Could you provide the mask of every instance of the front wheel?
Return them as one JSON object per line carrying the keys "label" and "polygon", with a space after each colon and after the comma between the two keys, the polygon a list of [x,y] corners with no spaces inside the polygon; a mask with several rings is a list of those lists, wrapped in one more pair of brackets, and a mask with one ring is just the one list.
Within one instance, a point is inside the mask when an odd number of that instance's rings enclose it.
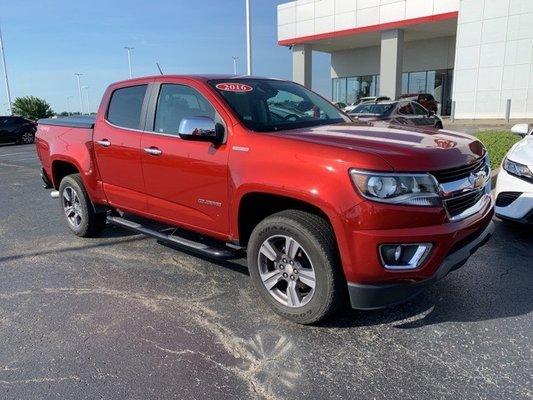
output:
{"label": "front wheel", "polygon": [[443,129],[443,124],[441,122],[436,122],[435,127],[435,128],[439,130]]}
{"label": "front wheel", "polygon": [[316,323],[330,315],[342,304],[346,287],[337,253],[333,232],[327,221],[317,215],[296,210],[288,210],[270,216],[257,225],[251,235],[248,246],[248,265],[255,289],[266,302],[280,315],[297,323],[308,324]]}
{"label": "front wheel", "polygon": [[100,213],[95,213],[93,206],[89,198],[79,174],[71,174],[62,179],[59,189],[59,197],[62,211],[65,217],[68,226],[73,233],[81,237],[89,237],[97,235],[105,227],[106,221],[106,214]]}

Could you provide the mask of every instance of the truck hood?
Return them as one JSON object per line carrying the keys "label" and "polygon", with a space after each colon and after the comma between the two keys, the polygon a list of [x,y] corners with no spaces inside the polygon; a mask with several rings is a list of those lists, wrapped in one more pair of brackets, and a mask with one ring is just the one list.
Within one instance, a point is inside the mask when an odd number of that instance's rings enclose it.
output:
{"label": "truck hood", "polygon": [[507,157],[512,161],[529,166],[533,166],[533,136],[529,135],[517,143],[510,151]]}
{"label": "truck hood", "polygon": [[[347,123],[284,131],[279,134],[292,139],[328,146],[369,153],[380,156],[396,171],[407,171],[411,172],[424,171],[434,171],[461,166],[472,162],[485,154],[485,150],[481,142],[469,135],[449,131],[397,126],[380,127],[369,125],[363,126]],[[357,167],[357,161],[355,158],[353,167]]]}

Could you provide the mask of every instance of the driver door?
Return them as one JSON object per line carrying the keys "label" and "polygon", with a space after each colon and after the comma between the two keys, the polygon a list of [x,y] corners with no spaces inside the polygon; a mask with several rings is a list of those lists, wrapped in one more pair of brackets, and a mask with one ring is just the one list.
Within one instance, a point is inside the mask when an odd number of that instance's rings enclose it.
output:
{"label": "driver door", "polygon": [[157,84],[154,86],[152,106],[145,131],[141,140],[141,157],[144,181],[147,196],[148,212],[170,223],[209,233],[225,235],[229,233],[228,202],[228,144],[217,145],[207,142],[184,140],[179,137],[178,129],[183,118],[203,116],[223,122],[213,106],[199,90],[186,84],[177,82]]}

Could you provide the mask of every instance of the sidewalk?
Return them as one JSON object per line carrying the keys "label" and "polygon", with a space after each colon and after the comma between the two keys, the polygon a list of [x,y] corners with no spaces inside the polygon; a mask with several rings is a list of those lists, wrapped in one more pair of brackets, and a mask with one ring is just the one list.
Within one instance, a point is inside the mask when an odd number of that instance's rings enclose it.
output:
{"label": "sidewalk", "polygon": [[504,119],[479,119],[475,120],[469,119],[464,119],[462,120],[456,119],[453,123],[450,119],[450,117],[441,117],[443,121],[444,127],[446,129],[454,130],[466,133],[473,133],[486,130],[505,130],[509,131],[515,124],[524,123],[533,124],[533,119],[511,119],[508,124]]}

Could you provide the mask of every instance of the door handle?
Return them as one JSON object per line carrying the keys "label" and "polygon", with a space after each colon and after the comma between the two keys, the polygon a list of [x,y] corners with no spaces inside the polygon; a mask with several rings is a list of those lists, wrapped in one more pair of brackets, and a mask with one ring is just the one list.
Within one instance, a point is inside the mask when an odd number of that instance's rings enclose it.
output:
{"label": "door handle", "polygon": [[162,154],[162,151],[159,149],[155,147],[146,147],[148,148],[144,148],[144,151],[149,154],[154,156],[158,156]]}
{"label": "door handle", "polygon": [[97,143],[104,147],[109,147],[111,144],[111,142],[106,139],[101,139],[103,140],[98,140]]}

